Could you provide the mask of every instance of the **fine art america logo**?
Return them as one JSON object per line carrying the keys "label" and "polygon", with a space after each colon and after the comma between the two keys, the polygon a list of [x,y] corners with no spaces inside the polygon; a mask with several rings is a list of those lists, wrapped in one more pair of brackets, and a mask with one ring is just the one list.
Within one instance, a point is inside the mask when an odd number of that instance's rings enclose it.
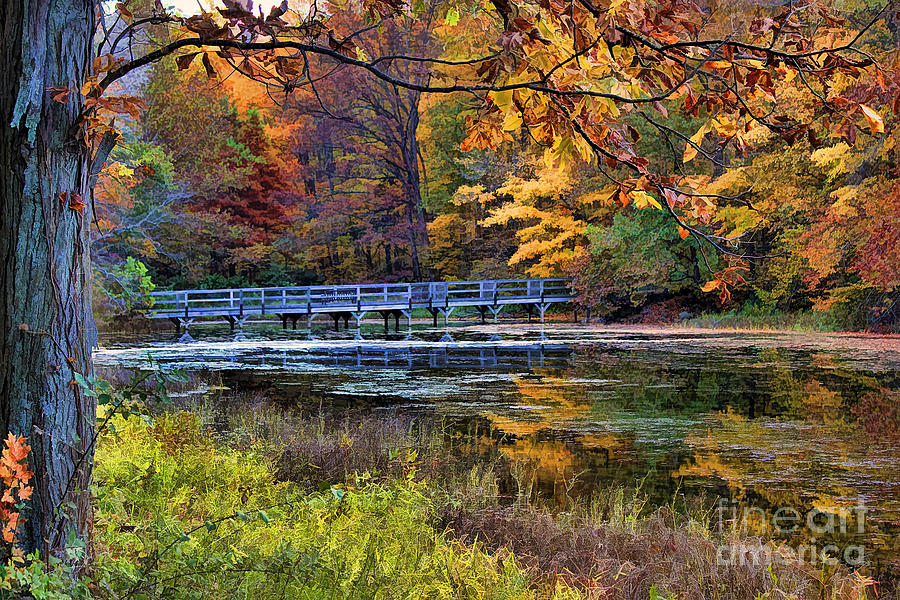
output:
{"label": "fine art america logo", "polygon": [[740,506],[733,500],[719,499],[716,510],[718,533],[754,533],[766,537],[797,537],[810,540],[794,546],[737,541],[720,545],[717,551],[717,562],[721,565],[758,565],[801,562],[830,565],[842,562],[850,566],[859,566],[865,563],[865,547],[861,544],[838,544],[835,540],[865,533],[867,509],[861,499],[855,507],[824,510],[815,508],[804,512],[790,506],[783,506],[774,510],[751,506]]}

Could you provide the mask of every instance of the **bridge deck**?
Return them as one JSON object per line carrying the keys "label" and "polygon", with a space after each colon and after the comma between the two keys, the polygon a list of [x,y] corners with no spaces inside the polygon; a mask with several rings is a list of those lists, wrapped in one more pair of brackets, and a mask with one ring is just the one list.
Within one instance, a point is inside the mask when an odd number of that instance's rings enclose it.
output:
{"label": "bridge deck", "polygon": [[458,307],[498,307],[510,305],[538,306],[542,317],[544,308],[549,304],[574,300],[575,296],[570,288],[568,279],[529,279],[525,280],[486,280],[482,281],[344,285],[171,291],[151,293],[154,303],[147,315],[151,318],[166,318],[175,320],[208,317],[242,318],[253,315],[282,315],[351,314],[359,318],[362,313],[370,312],[393,313],[410,311],[419,308],[429,309],[434,314]]}

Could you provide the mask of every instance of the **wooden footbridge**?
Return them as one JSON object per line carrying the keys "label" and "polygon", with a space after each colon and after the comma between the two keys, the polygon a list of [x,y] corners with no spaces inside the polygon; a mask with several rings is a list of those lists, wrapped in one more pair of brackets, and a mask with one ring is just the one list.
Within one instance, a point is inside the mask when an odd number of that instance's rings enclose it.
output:
{"label": "wooden footbridge", "polygon": [[357,329],[369,313],[376,313],[383,318],[386,331],[391,317],[395,319],[395,329],[399,330],[401,316],[410,321],[414,310],[426,309],[437,327],[439,314],[447,321],[455,310],[470,307],[479,313],[483,323],[490,312],[495,323],[501,311],[508,306],[519,306],[528,313],[529,320],[536,314],[543,322],[545,312],[551,304],[575,300],[569,279],[529,279],[525,280],[499,280],[314,286],[165,291],[152,293],[153,304],[146,314],[151,318],[165,318],[186,329],[199,318],[213,317],[228,320],[232,327],[242,327],[249,317],[257,315],[278,315],[285,329],[291,323],[294,330],[301,319],[305,320],[308,328],[319,315],[328,315],[338,330],[342,319],[347,329],[353,318]]}

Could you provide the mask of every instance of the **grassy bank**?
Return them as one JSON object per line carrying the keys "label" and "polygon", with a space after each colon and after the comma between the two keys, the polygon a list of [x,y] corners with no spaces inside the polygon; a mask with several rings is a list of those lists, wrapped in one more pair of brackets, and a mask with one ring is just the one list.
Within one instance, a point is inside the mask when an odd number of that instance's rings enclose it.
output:
{"label": "grassy bank", "polygon": [[261,398],[231,397],[146,419],[114,417],[99,442],[95,478],[96,515],[90,577],[82,580],[85,594],[105,598],[435,598],[865,598],[870,582],[845,571],[794,563],[728,566],[716,564],[719,545],[751,541],[734,535],[713,535],[703,510],[687,515],[668,507],[649,511],[638,490],[606,490],[552,512],[540,507],[527,484],[526,467],[500,458],[479,458],[448,446],[445,431],[422,428],[412,420],[361,418],[333,421],[266,404]]}
{"label": "grassy bank", "polygon": [[831,313],[822,311],[798,311],[794,312],[772,311],[765,312],[733,310],[719,313],[705,313],[682,321],[677,324],[684,327],[733,329],[768,330],[796,331],[803,332],[833,332],[845,330],[840,324],[839,320]]}
{"label": "grassy bank", "polygon": [[59,564],[10,565],[0,597],[20,597],[26,590],[37,599],[95,598],[124,599],[288,598],[671,599],[856,599],[874,597],[871,581],[844,570],[793,562],[719,564],[718,548],[734,544],[761,545],[778,552],[773,544],[732,533],[712,533],[708,513],[700,507],[689,513],[671,506],[651,510],[639,489],[603,489],[549,510],[531,489],[528,463],[516,463],[498,453],[473,452],[448,431],[400,418],[349,417],[336,420],[267,402],[263,397],[226,393],[151,415],[111,416],[99,440],[96,457],[94,537],[85,557],[86,570],[79,575]]}

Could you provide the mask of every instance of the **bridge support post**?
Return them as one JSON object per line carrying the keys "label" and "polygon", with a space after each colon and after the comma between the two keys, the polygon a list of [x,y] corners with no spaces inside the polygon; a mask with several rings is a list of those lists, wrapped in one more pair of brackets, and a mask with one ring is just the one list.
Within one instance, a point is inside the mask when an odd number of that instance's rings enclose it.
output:
{"label": "bridge support post", "polygon": [[[444,316],[445,322],[446,327],[449,323],[449,319],[456,307],[447,307],[445,308],[439,308],[440,313]],[[435,316],[435,325],[436,323],[436,314]]]}
{"label": "bridge support post", "polygon": [[431,307],[427,307],[427,309],[432,316],[433,318],[433,326],[437,328],[437,321],[438,309],[433,308]]}
{"label": "bridge support post", "polygon": [[482,325],[486,323],[486,315],[488,308],[487,306],[475,306],[478,311],[480,315]]}
{"label": "bridge support post", "polygon": [[366,316],[368,311],[362,311],[358,312],[351,313],[356,321],[356,328],[358,331],[361,327],[361,322]]}
{"label": "bridge support post", "polygon": [[389,319],[391,311],[387,311],[381,310],[383,311],[379,311],[379,312],[383,318],[384,322],[384,332],[386,335],[389,331]]}
{"label": "bridge support post", "polygon": [[332,313],[329,313],[334,322],[335,331],[340,331],[340,320],[343,319],[344,323],[345,330],[349,329],[349,319],[352,313],[348,312],[336,312]]}
{"label": "bridge support post", "polygon": [[493,322],[496,323],[498,322],[498,316],[505,306],[506,305],[496,305],[494,306],[488,306],[488,309],[492,312],[493,318]]}
{"label": "bridge support post", "polygon": [[[553,303],[542,303],[537,305],[539,311],[540,317],[540,322],[544,324],[545,316],[545,312],[549,307]],[[530,317],[530,312],[528,316]]]}
{"label": "bridge support post", "polygon": [[244,324],[250,316],[238,316],[228,315],[226,317],[229,322],[232,333],[236,327],[239,329],[243,329]]}

